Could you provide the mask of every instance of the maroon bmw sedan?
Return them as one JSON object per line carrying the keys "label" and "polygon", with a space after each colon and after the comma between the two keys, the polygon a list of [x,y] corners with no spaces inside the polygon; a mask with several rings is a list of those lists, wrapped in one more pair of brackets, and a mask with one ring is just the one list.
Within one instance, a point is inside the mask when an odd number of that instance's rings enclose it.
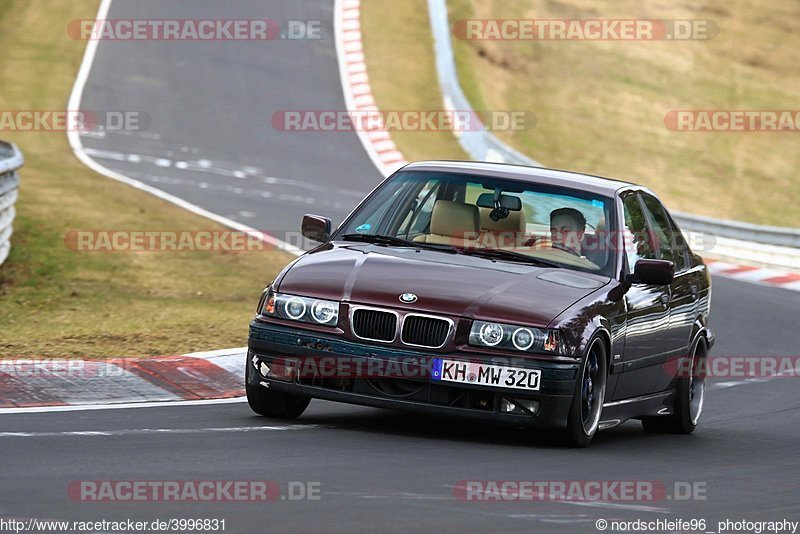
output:
{"label": "maroon bmw sedan", "polygon": [[701,258],[692,252],[668,211],[650,190],[633,184],[565,171],[491,163],[459,162],[420,162],[403,167],[378,186],[334,232],[329,219],[307,214],[302,221],[303,236],[321,244],[287,266],[263,292],[250,327],[245,388],[251,408],[261,416],[299,418],[312,398],[446,416],[472,418],[554,429],[574,446],[587,446],[597,431],[640,418],[646,431],[692,433],[701,414],[705,390],[702,363],[715,339],[707,324],[710,305],[710,275]]}

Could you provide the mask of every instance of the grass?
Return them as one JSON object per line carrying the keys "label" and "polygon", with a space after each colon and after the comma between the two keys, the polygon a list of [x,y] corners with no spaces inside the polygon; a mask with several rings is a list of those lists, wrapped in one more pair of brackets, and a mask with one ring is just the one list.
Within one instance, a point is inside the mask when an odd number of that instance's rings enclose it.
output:
{"label": "grass", "polygon": [[[794,208],[800,198],[800,133],[690,133],[666,129],[663,117],[672,109],[800,109],[800,66],[795,59],[800,43],[800,5],[796,2],[773,3],[762,0],[746,0],[732,4],[723,0],[705,0],[700,2],[656,0],[644,3],[634,0],[556,0],[532,3],[501,0],[448,0],[450,22],[471,18],[606,18],[711,19],[721,29],[712,40],[639,42],[453,40],[460,82],[475,109],[529,110],[537,114],[536,128],[515,132],[500,132],[501,139],[546,165],[621,178],[650,186],[675,210],[771,225],[800,227],[800,212]],[[377,38],[364,39],[367,59],[386,61],[388,51],[418,67],[412,71],[369,67],[371,81],[376,88],[392,80],[424,78],[435,76],[429,28],[420,22],[426,9],[418,7],[411,25],[406,17],[394,17],[395,5],[364,3],[364,26],[386,25],[381,41],[392,40],[391,45],[376,46]],[[436,156],[438,151],[427,148],[428,138],[396,138],[401,149],[416,158]],[[416,96],[430,99],[418,105],[440,107],[441,95],[426,91]],[[380,104],[388,110],[399,105],[388,90]],[[413,47],[413,54],[405,54],[406,47]]]}
{"label": "grass", "polygon": [[[276,251],[238,253],[172,252],[74,252],[65,245],[65,235],[69,230],[126,229],[220,230],[224,228],[147,194],[94,173],[74,159],[63,132],[0,132],[2,138],[16,143],[26,155],[11,254],[0,270],[0,357],[70,357],[153,356],[246,345],[247,327],[262,288],[292,256]],[[97,2],[73,2],[65,0],[0,0],[0,110],[64,109],[86,43],[68,39],[65,29],[69,20],[95,17]]]}

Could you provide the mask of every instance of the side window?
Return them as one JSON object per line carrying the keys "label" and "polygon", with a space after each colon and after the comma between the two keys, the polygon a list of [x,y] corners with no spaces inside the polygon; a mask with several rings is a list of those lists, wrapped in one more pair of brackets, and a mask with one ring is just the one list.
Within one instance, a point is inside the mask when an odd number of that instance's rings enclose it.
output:
{"label": "side window", "polygon": [[633,272],[635,264],[639,259],[657,259],[656,253],[651,246],[650,231],[649,225],[641,206],[637,194],[630,194],[623,199],[624,217],[624,244],[630,272]]}
{"label": "side window", "polygon": [[684,257],[682,253],[675,250],[674,241],[674,237],[669,219],[661,203],[654,197],[643,193],[642,197],[647,211],[653,223],[653,232],[654,248],[658,249],[661,259],[674,262],[676,271],[682,270],[685,267],[683,263]]}
{"label": "side window", "polygon": [[687,240],[672,218],[669,218],[670,228],[672,232],[676,249],[676,272],[687,269],[692,265],[691,252]]}

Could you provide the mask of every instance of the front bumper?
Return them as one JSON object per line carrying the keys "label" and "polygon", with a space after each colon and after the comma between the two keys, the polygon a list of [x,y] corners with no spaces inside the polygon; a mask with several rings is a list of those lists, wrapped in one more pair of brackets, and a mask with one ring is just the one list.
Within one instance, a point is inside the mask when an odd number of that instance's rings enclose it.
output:
{"label": "front bumper", "polygon": [[[407,350],[354,341],[299,328],[254,321],[250,325],[248,347],[249,385],[292,394],[360,405],[422,413],[543,427],[565,428],[579,367],[578,363],[557,363],[527,358],[515,360],[514,366],[541,370],[540,390],[533,391],[438,381],[431,378],[430,373],[433,357],[509,365],[495,356],[450,352],[446,354]],[[283,369],[286,374],[279,379],[265,376],[260,372],[262,362],[271,367]],[[514,402],[517,407],[514,412],[501,411],[502,400]],[[538,401],[538,409],[532,412],[520,407],[526,401]],[[285,362],[300,362],[290,372]]]}

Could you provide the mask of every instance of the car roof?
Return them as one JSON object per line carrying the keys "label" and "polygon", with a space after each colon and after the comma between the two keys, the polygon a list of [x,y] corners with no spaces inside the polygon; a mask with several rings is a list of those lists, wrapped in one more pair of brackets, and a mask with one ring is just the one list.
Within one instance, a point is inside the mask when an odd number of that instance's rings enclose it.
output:
{"label": "car roof", "polygon": [[527,181],[549,185],[573,188],[613,197],[621,189],[633,189],[650,191],[633,183],[574,172],[547,168],[492,162],[458,161],[436,160],[438,161],[422,161],[406,165],[400,170],[427,171],[433,171],[479,175],[512,180]]}

